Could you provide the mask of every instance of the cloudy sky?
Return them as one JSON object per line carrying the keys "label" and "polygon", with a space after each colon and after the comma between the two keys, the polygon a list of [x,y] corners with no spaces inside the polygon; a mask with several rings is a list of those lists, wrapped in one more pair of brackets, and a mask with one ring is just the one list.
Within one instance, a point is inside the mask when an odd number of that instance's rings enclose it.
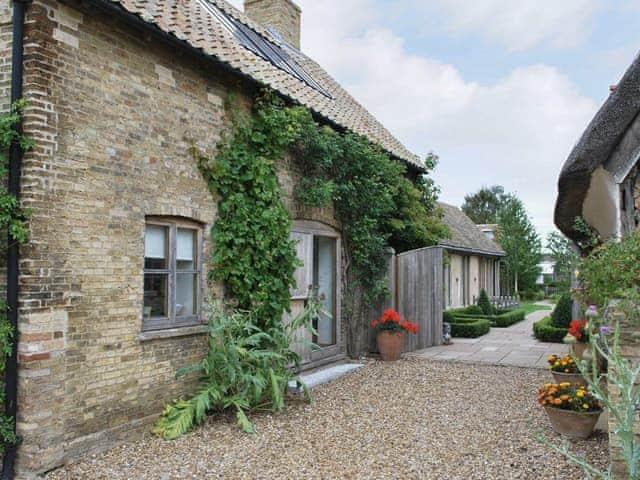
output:
{"label": "cloudy sky", "polygon": [[[296,0],[303,12],[302,50],[320,63],[414,152],[422,156],[433,150],[441,159],[434,176],[442,190],[441,200],[461,206],[464,195],[486,185],[501,184],[508,191],[516,192],[524,201],[539,232],[544,235],[553,229],[552,217],[558,171],[586,125],[607,96],[609,85],[617,82],[640,48],[636,25],[640,24],[640,0],[437,0]],[[232,0],[241,9],[242,0]]]}

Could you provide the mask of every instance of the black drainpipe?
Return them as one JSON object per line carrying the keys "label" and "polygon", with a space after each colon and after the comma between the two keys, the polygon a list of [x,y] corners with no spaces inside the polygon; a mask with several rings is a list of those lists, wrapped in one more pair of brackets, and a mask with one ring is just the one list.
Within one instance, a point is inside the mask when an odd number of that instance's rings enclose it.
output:
{"label": "black drainpipe", "polygon": [[[14,333],[11,347],[11,352],[7,357],[5,377],[5,414],[9,417],[14,419],[13,428],[15,433],[15,421],[17,417],[17,356],[18,334],[18,289],[19,267],[19,248],[18,243],[10,238],[6,239],[8,243],[7,260],[7,296],[8,318]],[[13,0],[13,20],[11,96],[12,105],[23,96],[23,55],[25,12],[26,4],[24,0]],[[8,192],[18,198],[20,189],[20,169],[23,152],[18,140],[11,144],[9,155]],[[17,445],[8,445],[3,459],[2,472],[2,480],[13,480]],[[20,124],[15,127],[21,132],[22,125]]]}

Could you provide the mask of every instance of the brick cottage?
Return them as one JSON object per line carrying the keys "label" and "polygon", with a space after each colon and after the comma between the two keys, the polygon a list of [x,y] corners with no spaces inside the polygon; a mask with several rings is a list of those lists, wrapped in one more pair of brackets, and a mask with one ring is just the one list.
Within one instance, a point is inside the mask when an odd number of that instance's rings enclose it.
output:
{"label": "brick cottage", "polygon": [[[300,9],[289,0],[245,0],[245,15],[221,0],[93,0],[75,1],[35,0],[27,3],[0,0],[0,90],[4,112],[9,109],[11,96],[13,11],[19,3],[26,11],[24,26],[23,96],[28,102],[22,127],[37,145],[23,156],[20,176],[22,204],[31,211],[29,244],[21,248],[19,264],[18,433],[24,438],[17,455],[19,475],[27,477],[146,433],[164,403],[192,390],[193,379],[175,380],[176,368],[200,360],[206,347],[201,308],[208,291],[223,294],[220,285],[207,285],[207,259],[211,250],[209,231],[216,217],[216,204],[189,151],[193,144],[212,156],[227,124],[226,98],[233,92],[248,106],[265,85],[289,100],[308,106],[322,123],[364,135],[407,164],[413,175],[423,171],[423,165],[319,66],[300,51]],[[301,174],[290,160],[282,159],[278,173],[294,222],[294,236],[299,239],[299,254],[306,264],[296,273],[300,285],[319,278],[331,316],[318,326],[319,352],[305,353],[305,365],[310,367],[345,357],[344,326],[340,320],[340,227],[330,209],[306,209],[294,201],[293,189]],[[305,290],[291,292],[294,309],[305,301]]]}

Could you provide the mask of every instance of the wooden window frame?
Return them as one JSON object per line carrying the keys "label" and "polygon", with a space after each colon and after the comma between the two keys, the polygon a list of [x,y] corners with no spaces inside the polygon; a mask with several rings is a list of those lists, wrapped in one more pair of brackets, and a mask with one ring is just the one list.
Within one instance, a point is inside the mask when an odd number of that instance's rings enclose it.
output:
{"label": "wooden window frame", "polygon": [[[147,269],[143,267],[143,284],[146,274],[168,274],[167,298],[168,304],[167,311],[169,316],[145,318],[144,313],[144,299],[143,297],[142,326],[142,331],[149,331],[170,329],[182,327],[189,327],[202,324],[202,297],[203,293],[202,282],[202,256],[203,234],[202,224],[198,222],[184,219],[180,219],[157,217],[147,217],[145,224],[145,236],[147,226],[156,226],[168,228],[169,235],[168,242],[168,269]],[[196,314],[177,318],[176,311],[177,274],[191,274],[196,276],[195,285],[195,294],[196,298],[194,303]],[[196,232],[196,244],[194,248],[194,270],[177,270],[177,234],[179,228]]]}

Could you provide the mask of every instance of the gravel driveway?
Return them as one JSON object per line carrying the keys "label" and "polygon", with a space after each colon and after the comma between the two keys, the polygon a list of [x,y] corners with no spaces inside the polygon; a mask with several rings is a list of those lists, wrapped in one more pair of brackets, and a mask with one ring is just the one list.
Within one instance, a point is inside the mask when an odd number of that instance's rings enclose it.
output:
{"label": "gravel driveway", "polygon": [[[48,479],[209,479],[213,478],[238,479],[557,479],[582,478],[581,471],[532,438],[532,431],[542,427],[549,431],[547,418],[534,401],[539,384],[549,380],[549,373],[541,370],[408,359],[393,363],[371,362],[364,367],[333,383],[315,388],[315,404],[292,403],[282,415],[253,415],[258,433],[250,436],[239,432],[232,419],[216,419],[206,426],[174,442],[166,442],[153,437],[123,446],[50,473]],[[599,464],[607,463],[608,442],[603,433],[588,440],[576,443],[573,448],[583,450]],[[549,438],[560,440],[555,434],[549,433]]]}

